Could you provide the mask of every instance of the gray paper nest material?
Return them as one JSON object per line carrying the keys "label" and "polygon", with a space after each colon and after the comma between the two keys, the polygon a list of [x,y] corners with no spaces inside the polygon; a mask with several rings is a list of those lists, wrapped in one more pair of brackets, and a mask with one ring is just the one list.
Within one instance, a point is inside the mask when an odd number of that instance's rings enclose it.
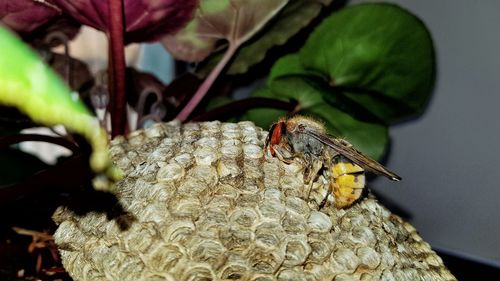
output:
{"label": "gray paper nest material", "polygon": [[231,123],[207,122],[180,126],[176,123],[158,124],[150,129],[134,132],[128,137],[114,140],[110,151],[113,159],[127,176],[118,185],[117,199],[134,220],[127,230],[121,230],[116,220],[109,220],[104,213],[93,212],[80,217],[66,208],[58,208],[53,219],[60,225],[54,237],[60,248],[64,266],[75,280],[291,280],[456,280],[443,264],[441,259],[419,235],[412,226],[390,212],[370,196],[347,210],[338,210],[328,205],[318,212],[318,205],[326,191],[321,176],[313,187],[310,200],[305,200],[301,166],[287,165],[265,155],[262,147],[267,132],[249,122]]}

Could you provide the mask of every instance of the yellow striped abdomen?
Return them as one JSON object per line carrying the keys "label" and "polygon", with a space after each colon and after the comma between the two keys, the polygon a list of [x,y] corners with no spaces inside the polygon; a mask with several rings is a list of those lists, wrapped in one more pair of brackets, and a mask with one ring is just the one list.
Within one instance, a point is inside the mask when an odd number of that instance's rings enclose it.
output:
{"label": "yellow striped abdomen", "polygon": [[342,156],[337,156],[334,160],[331,167],[331,176],[330,187],[335,197],[335,208],[345,208],[351,205],[360,197],[365,186],[365,177],[363,168]]}

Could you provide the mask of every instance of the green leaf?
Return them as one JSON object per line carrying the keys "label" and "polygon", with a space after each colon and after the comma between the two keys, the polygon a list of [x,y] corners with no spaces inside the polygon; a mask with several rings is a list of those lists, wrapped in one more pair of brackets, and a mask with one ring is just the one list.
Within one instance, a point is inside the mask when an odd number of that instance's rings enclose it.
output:
{"label": "green leaf", "polygon": [[303,66],[298,54],[290,54],[280,58],[273,66],[269,75],[268,81],[273,81],[280,77],[285,77],[291,75],[308,75],[312,74],[307,71]]}
{"label": "green leaf", "polygon": [[32,155],[13,148],[5,148],[0,150],[0,185],[5,185],[17,183],[24,181],[25,179],[39,171],[51,167],[45,163],[35,156]]}
{"label": "green leaf", "polygon": [[[378,121],[377,117],[372,114],[368,111],[360,107],[344,101],[341,96],[337,97],[331,93],[331,88],[307,76],[292,75],[288,76],[281,76],[279,72],[284,69],[289,62],[291,66],[296,60],[296,56],[288,56],[279,60],[273,68],[271,76],[275,79],[270,79],[267,86],[253,93],[252,96],[275,98],[288,101],[293,99],[298,101],[300,105],[300,109],[299,114],[308,115],[320,120],[324,121],[329,133],[336,137],[344,138],[353,144],[356,148],[375,159],[379,159],[383,154],[388,141],[388,132],[387,127]],[[253,109],[248,112],[245,116],[248,120],[253,120],[258,126],[268,127],[280,117],[287,113],[281,110]],[[293,73],[293,66],[291,68]]]}
{"label": "green leaf", "polygon": [[[345,138],[360,150],[376,159],[380,158],[388,141],[388,130],[385,123],[394,122],[420,113],[424,108],[431,93],[435,75],[434,52],[430,35],[421,21],[403,9],[391,4],[363,4],[346,8],[330,16],[316,28],[299,53],[286,56],[277,61],[272,68],[265,88],[257,91],[252,95],[287,100],[294,99],[299,102],[300,109],[299,113],[311,115],[324,121],[330,133],[338,137]],[[265,114],[264,110],[252,110],[245,116],[259,124],[269,124],[285,113],[281,110]]]}
{"label": "green leaf", "polygon": [[291,76],[276,79],[269,82],[269,86],[275,95],[282,97],[299,101],[300,107],[300,114],[310,115],[325,122],[329,131],[333,136],[346,139],[361,151],[377,160],[382,156],[388,141],[388,132],[387,127],[383,124],[372,114],[368,111],[344,100],[341,95],[336,95],[331,92],[331,88],[320,83],[309,77]]}
{"label": "green leaf", "polygon": [[205,109],[207,111],[209,111],[233,102],[233,99],[227,96],[215,96],[209,100],[207,105]]}
{"label": "green leaf", "polygon": [[[332,0],[317,1],[305,0],[293,0],[288,3],[278,15],[269,22],[265,29],[257,34],[250,40],[241,47],[235,55],[227,71],[227,74],[235,75],[247,72],[248,68],[262,61],[265,57],[268,50],[275,46],[284,44],[294,35],[309,24],[320,12],[323,7],[329,5]],[[196,72],[201,75],[206,76],[222,57],[222,53],[216,53],[209,57],[206,63]]]}
{"label": "green leaf", "polygon": [[347,97],[389,123],[413,116],[422,112],[430,96],[434,84],[435,68],[434,51],[430,35],[424,24],[416,17],[400,7],[390,4],[377,4],[371,3],[347,7],[332,15],[322,22],[314,31],[300,52],[300,61],[305,69],[316,74]]}
{"label": "green leaf", "polygon": [[[273,122],[277,121],[280,117],[285,116],[287,112],[283,110],[268,108],[256,108],[248,110],[242,117],[241,120],[249,120],[254,122],[258,126],[265,128],[269,128]],[[258,97],[280,99],[286,101],[290,100],[286,97],[282,97],[278,96],[272,92],[270,88],[266,87],[262,87],[252,92],[252,97]]]}
{"label": "green leaf", "polygon": [[329,132],[333,132],[335,137],[339,137],[349,141],[352,145],[365,154],[375,159],[380,159],[384,154],[389,139],[388,134],[388,128],[382,124],[364,121],[355,118],[346,112],[340,110],[325,103],[304,110],[301,114],[310,115],[323,120]]}
{"label": "green leaf", "polygon": [[96,119],[92,116],[81,101],[72,97],[70,90],[55,73],[34,54],[25,44],[5,29],[0,26],[0,74],[0,104],[15,107],[38,123],[50,126],[58,124],[62,124],[70,130],[82,135],[87,139],[93,148],[93,152],[90,159],[90,166],[97,173],[105,172],[112,178],[119,177],[119,172],[111,166],[107,151],[107,134]]}

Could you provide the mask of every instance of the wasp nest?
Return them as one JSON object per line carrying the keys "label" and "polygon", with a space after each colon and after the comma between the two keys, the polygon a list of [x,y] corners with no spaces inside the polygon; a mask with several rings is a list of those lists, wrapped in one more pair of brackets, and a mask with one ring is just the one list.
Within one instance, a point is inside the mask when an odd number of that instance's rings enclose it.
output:
{"label": "wasp nest", "polygon": [[327,192],[320,177],[313,185],[311,196],[307,200],[301,167],[295,164],[287,165],[264,154],[263,143],[267,133],[249,122],[231,123],[207,122],[180,126],[174,123],[158,124],[150,129],[134,132],[127,138],[114,139],[110,150],[113,160],[127,175],[117,186],[117,201],[134,220],[127,229],[120,228],[116,219],[109,219],[104,213],[92,212],[85,215],[77,215],[67,208],[59,208],[53,218],[60,225],[54,237],[60,249],[64,266],[75,280],[277,280],[456,280],[443,264],[441,259],[417,233],[413,227],[388,211],[373,198],[366,198],[345,211],[331,207],[331,201],[324,209],[318,210],[318,204]]}

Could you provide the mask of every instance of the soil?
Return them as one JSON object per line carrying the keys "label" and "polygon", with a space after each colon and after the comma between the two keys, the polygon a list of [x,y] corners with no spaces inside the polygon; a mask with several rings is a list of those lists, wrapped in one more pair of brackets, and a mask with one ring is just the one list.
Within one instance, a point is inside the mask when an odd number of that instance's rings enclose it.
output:
{"label": "soil", "polygon": [[72,280],[64,270],[60,261],[56,247],[51,238],[51,234],[55,231],[56,227],[51,218],[53,212],[59,204],[65,200],[64,195],[47,193],[45,194],[38,194],[18,199],[0,206],[0,280]]}

